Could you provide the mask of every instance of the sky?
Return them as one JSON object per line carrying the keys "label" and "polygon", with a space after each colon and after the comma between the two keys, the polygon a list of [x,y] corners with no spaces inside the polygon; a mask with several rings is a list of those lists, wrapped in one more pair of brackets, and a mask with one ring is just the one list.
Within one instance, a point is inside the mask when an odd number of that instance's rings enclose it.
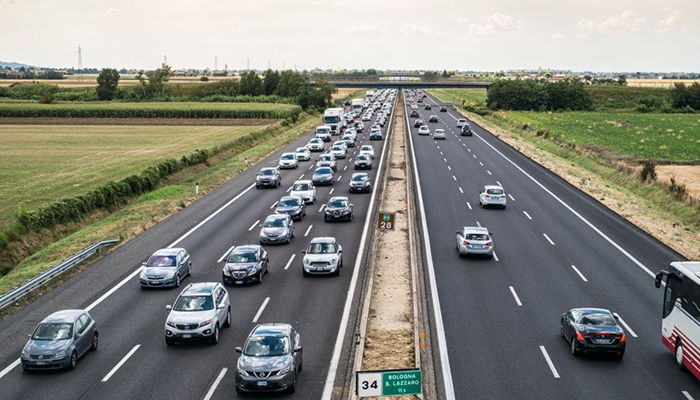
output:
{"label": "sky", "polygon": [[492,71],[542,68],[600,72],[700,72],[700,0],[390,0],[209,0],[205,2],[170,0],[0,0],[0,60],[53,68],[78,67],[78,45],[82,50],[83,67],[98,68],[156,69],[164,60],[175,69],[223,69],[226,65],[230,69],[265,69],[340,69],[457,70]]}

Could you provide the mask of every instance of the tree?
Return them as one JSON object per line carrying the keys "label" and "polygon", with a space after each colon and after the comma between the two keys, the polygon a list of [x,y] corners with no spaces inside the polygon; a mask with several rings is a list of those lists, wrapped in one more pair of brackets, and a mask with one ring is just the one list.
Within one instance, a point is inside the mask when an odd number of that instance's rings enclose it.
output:
{"label": "tree", "polygon": [[619,75],[618,77],[617,84],[621,86],[626,86],[627,84],[626,76],[624,75]]}
{"label": "tree", "polygon": [[119,73],[116,69],[106,68],[101,71],[101,72],[97,79],[98,85],[96,89],[98,98],[100,100],[112,100],[116,96],[117,92],[117,88],[120,77]]}
{"label": "tree", "polygon": [[324,105],[330,104],[332,101],[332,94],[336,93],[337,89],[335,85],[326,81],[324,76],[317,77],[315,82],[316,86],[316,95],[319,100],[317,103],[321,102],[325,103]]}
{"label": "tree", "polygon": [[281,71],[280,80],[277,86],[276,94],[282,97],[296,97],[304,90],[308,83],[304,77],[299,73],[291,70]]}
{"label": "tree", "polygon": [[243,95],[258,96],[264,94],[265,90],[262,79],[258,76],[256,72],[251,70],[246,73],[241,74],[240,85],[240,93]]}
{"label": "tree", "polygon": [[142,97],[146,97],[147,93],[146,94],[147,89],[147,85],[146,76],[143,70],[139,70],[136,76],[135,77],[139,82],[139,87],[140,85]]}
{"label": "tree", "polygon": [[161,68],[156,69],[152,75],[148,77],[148,88],[150,93],[156,95],[165,96],[165,85],[168,81],[171,76],[174,76],[174,72],[172,71],[171,67],[163,63]]}
{"label": "tree", "polygon": [[274,94],[280,81],[281,77],[279,72],[269,69],[265,72],[263,81],[264,89],[266,95],[270,95]]}

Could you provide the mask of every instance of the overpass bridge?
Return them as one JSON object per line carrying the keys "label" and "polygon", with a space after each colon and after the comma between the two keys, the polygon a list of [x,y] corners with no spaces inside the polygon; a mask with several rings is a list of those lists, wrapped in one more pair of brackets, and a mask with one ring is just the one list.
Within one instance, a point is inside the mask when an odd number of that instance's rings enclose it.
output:
{"label": "overpass bridge", "polygon": [[[394,88],[402,89],[413,88],[429,89],[430,88],[458,88],[485,89],[487,93],[492,82],[483,81],[448,79],[426,79],[421,75],[409,75],[387,76],[381,76],[374,77],[370,76],[355,77],[353,76],[325,76],[327,82],[332,83],[339,88],[371,88],[375,89]],[[310,84],[315,86],[315,80],[311,79]]]}

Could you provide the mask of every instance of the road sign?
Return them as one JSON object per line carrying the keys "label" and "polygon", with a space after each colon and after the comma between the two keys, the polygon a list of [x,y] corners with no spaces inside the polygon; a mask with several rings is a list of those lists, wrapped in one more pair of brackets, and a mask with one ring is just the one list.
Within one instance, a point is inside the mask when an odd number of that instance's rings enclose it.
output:
{"label": "road sign", "polygon": [[395,218],[395,214],[393,213],[380,212],[378,216],[378,220],[377,227],[379,229],[388,229],[393,230],[395,225],[394,222]]}
{"label": "road sign", "polygon": [[356,371],[356,393],[359,398],[375,396],[417,395],[422,393],[422,371],[418,369],[412,370],[398,370],[376,371]]}

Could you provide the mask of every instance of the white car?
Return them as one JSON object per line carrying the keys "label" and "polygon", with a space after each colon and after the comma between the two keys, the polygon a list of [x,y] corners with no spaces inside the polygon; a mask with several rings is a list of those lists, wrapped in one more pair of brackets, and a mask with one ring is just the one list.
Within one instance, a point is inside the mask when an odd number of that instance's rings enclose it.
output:
{"label": "white car", "polygon": [[344,159],[346,156],[346,149],[342,146],[340,145],[336,145],[338,146],[333,146],[330,151],[331,154],[337,159]]}
{"label": "white car", "polygon": [[302,198],[306,204],[312,204],[316,199],[316,189],[311,180],[296,180],[292,186],[292,190],[290,192],[289,196],[298,196]]}
{"label": "white car", "polygon": [[165,325],[165,340],[167,345],[172,345],[179,341],[207,340],[214,344],[218,344],[220,328],[231,326],[231,310],[228,292],[220,282],[200,282],[187,285],[180,294],[173,305],[167,305],[166,309],[170,310]]}
{"label": "white car", "polygon": [[501,186],[495,185],[486,185],[479,193],[479,204],[483,207],[494,205],[500,206],[501,208],[505,209],[507,200],[505,191]]}
{"label": "white car", "polygon": [[331,139],[332,132],[331,127],[326,125],[323,125],[316,128],[316,138],[318,138],[326,142],[330,141]]}
{"label": "white car", "polygon": [[337,146],[339,146],[343,147],[347,152],[348,147],[346,142],[342,140],[337,140],[339,141],[334,142],[332,147]]}
{"label": "white car", "polygon": [[279,161],[279,168],[282,169],[296,169],[298,166],[298,160],[296,156],[296,153],[290,153],[292,152],[288,153],[283,153]]}
{"label": "white car", "polygon": [[490,258],[493,258],[494,246],[491,238],[491,234],[486,227],[463,227],[462,229],[456,232],[456,246],[460,256],[471,254],[486,255]]}
{"label": "white car", "polygon": [[362,116],[362,121],[370,121],[372,117],[372,115],[367,113]]}
{"label": "white car", "polygon": [[310,140],[308,144],[306,146],[309,150],[310,151],[315,151],[313,152],[320,151],[324,151],[324,145],[322,140],[317,138],[315,138]]}
{"label": "white car", "polygon": [[348,147],[355,147],[355,142],[356,140],[354,135],[347,135],[347,134],[343,136],[341,140],[342,140],[346,143]]}
{"label": "white car", "polygon": [[339,276],[339,268],[342,267],[343,259],[343,254],[342,247],[334,237],[316,237],[310,242],[309,246],[304,252],[304,256],[302,262],[302,268],[303,276],[307,276],[317,274],[329,274]]}
{"label": "white car", "polygon": [[433,139],[436,140],[445,140],[446,138],[446,134],[444,130],[439,128],[435,130],[433,134]]}
{"label": "white car", "polygon": [[309,161],[311,156],[310,151],[307,147],[301,147],[296,149],[295,153],[297,157],[298,161]]}
{"label": "white car", "polygon": [[457,120],[457,124],[456,126],[461,128],[463,126],[467,125],[468,123],[466,119],[462,118],[461,118]]}
{"label": "white car", "polygon": [[421,125],[418,131],[418,134],[421,135],[428,135],[430,134],[430,130],[428,126],[426,125]]}
{"label": "white car", "polygon": [[374,159],[375,155],[374,149],[372,145],[363,145],[360,149],[360,155],[367,155]]}

